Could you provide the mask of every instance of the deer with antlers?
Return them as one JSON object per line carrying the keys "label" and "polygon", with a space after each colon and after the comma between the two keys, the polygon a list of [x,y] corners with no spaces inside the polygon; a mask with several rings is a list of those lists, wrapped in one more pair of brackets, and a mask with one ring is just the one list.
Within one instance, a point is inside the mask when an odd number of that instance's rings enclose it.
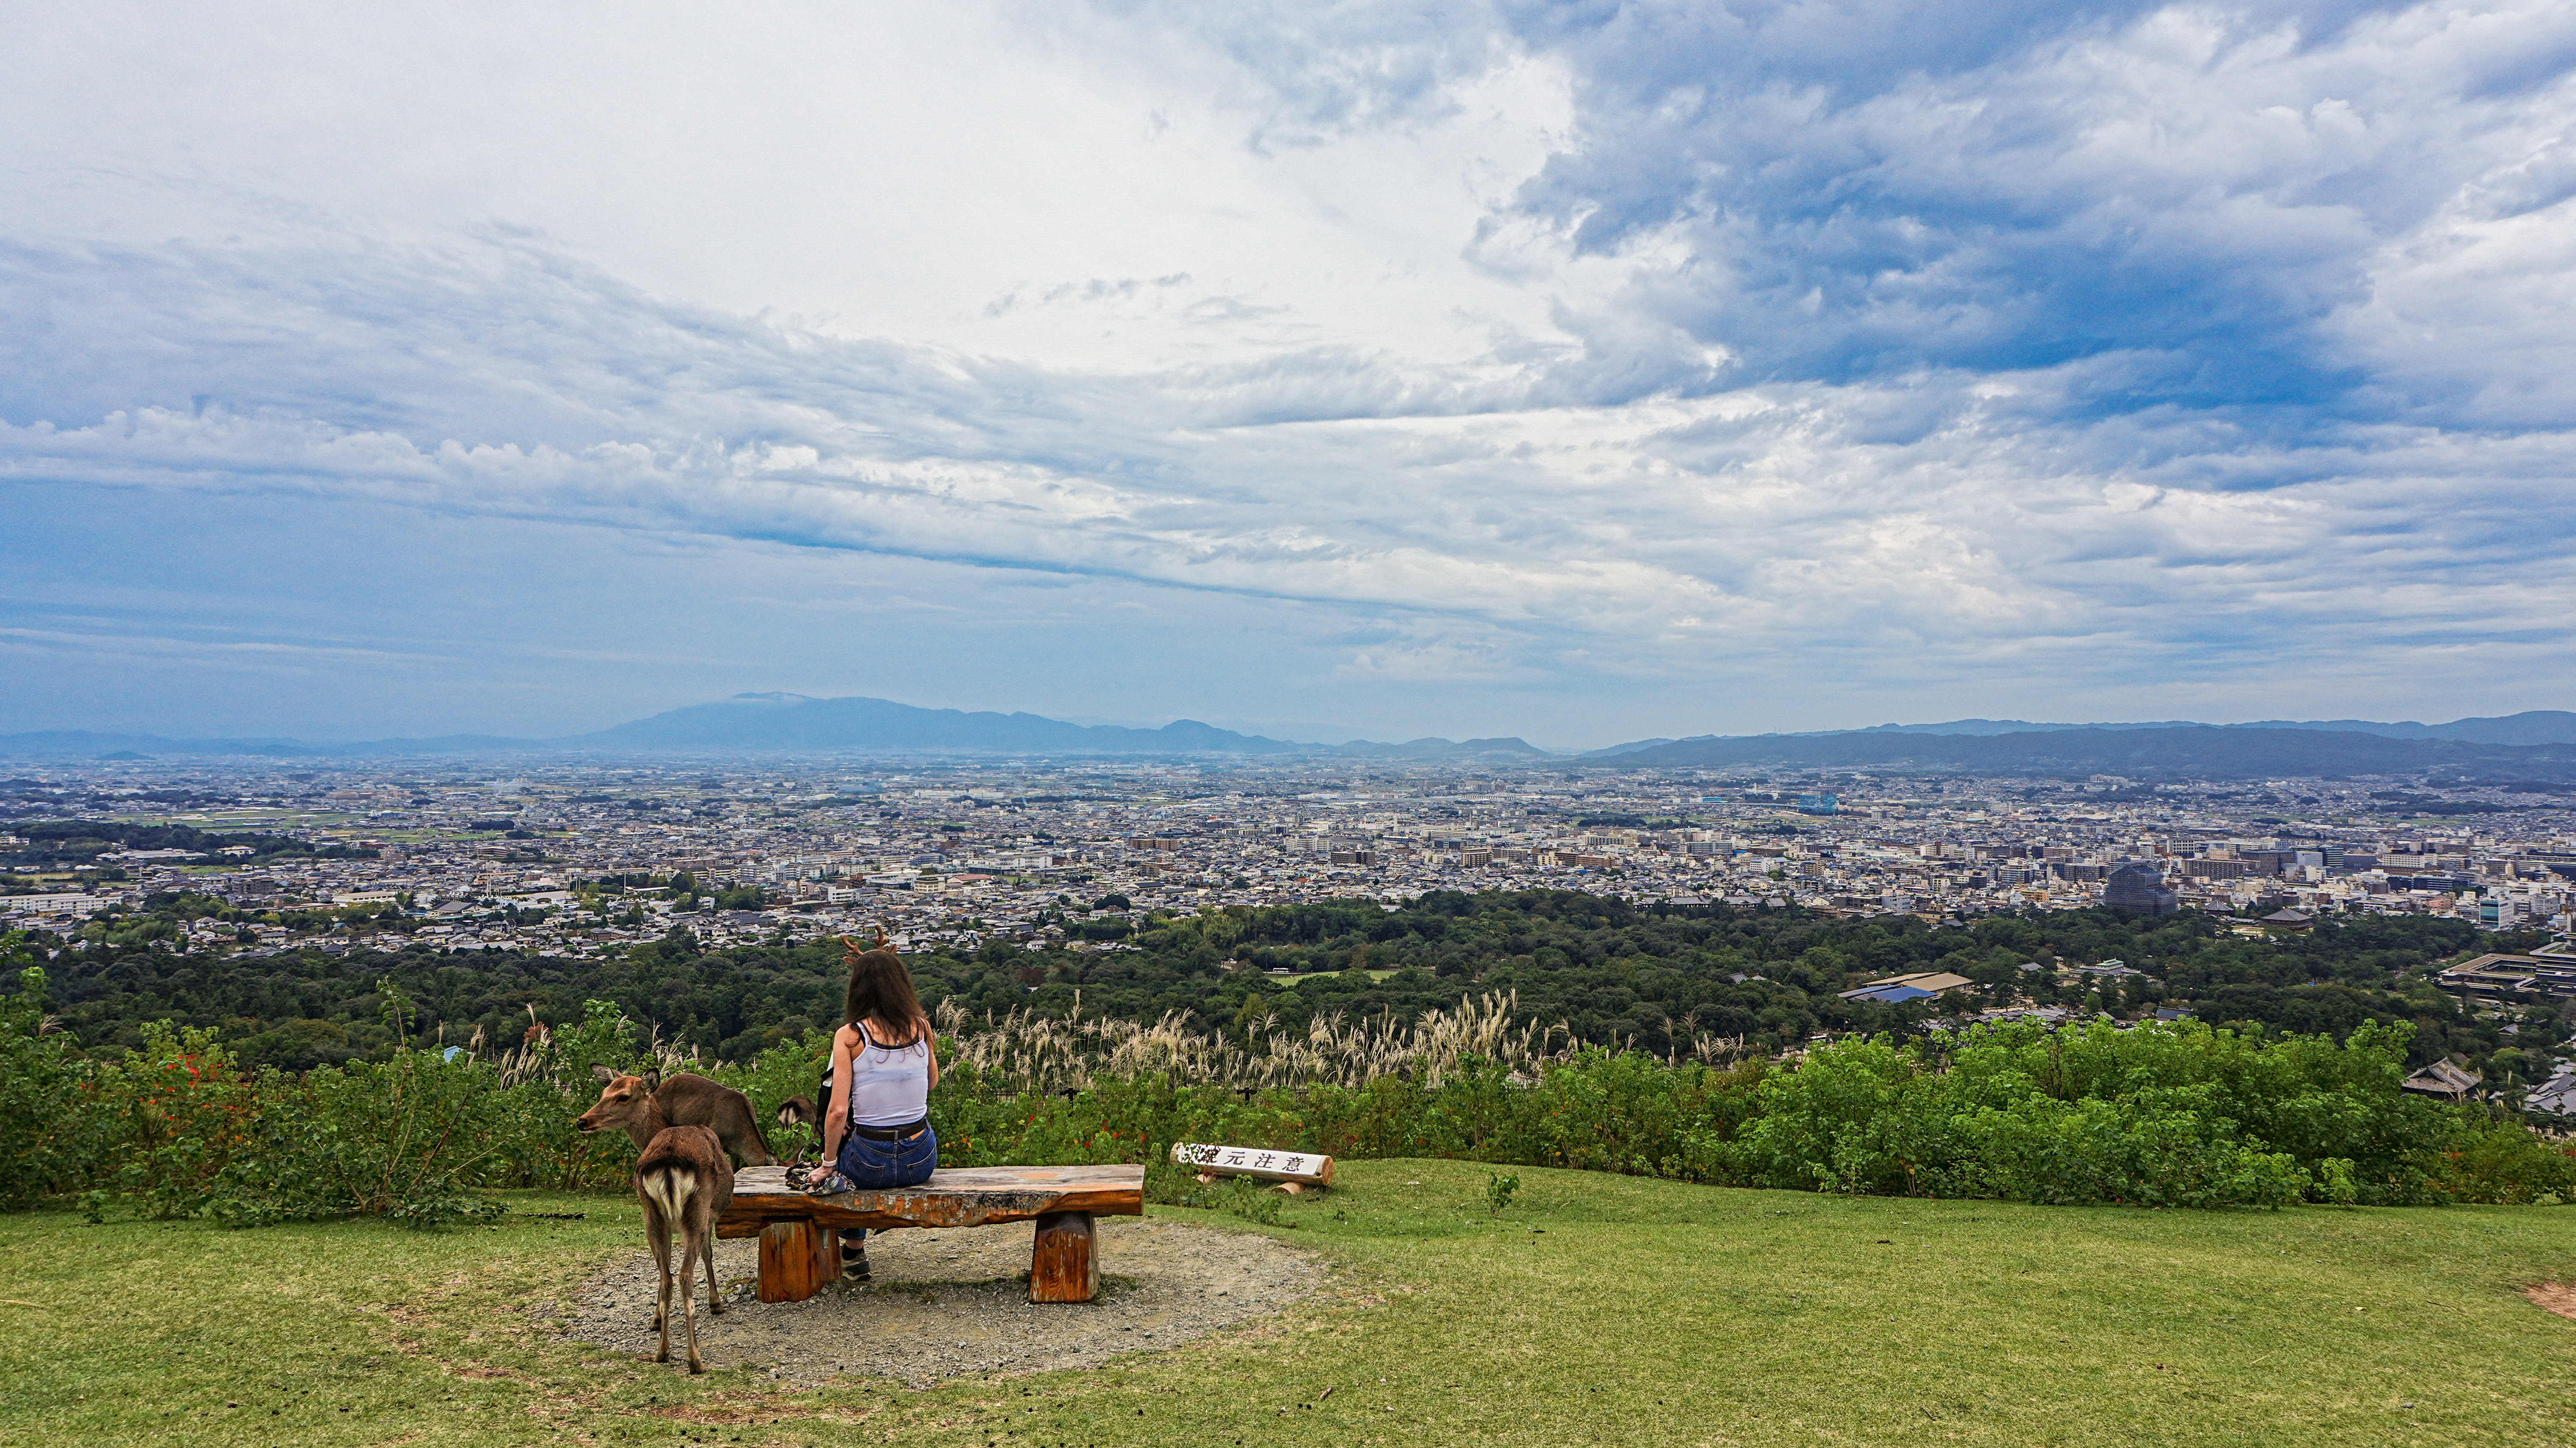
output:
{"label": "deer with antlers", "polygon": [[704,1263],[712,1314],[723,1314],[722,1291],[713,1259],[713,1224],[733,1196],[733,1165],[718,1132],[704,1125],[672,1125],[666,1107],[640,1076],[612,1079],[595,1105],[575,1122],[581,1132],[622,1128],[640,1149],[633,1181],[644,1212],[648,1241],[659,1271],[656,1321],[661,1340],[655,1362],[670,1362],[670,1313],[674,1282],[668,1251],[674,1224],[682,1231],[683,1253],[678,1279],[689,1373],[704,1373],[695,1326],[695,1281],[698,1265]]}

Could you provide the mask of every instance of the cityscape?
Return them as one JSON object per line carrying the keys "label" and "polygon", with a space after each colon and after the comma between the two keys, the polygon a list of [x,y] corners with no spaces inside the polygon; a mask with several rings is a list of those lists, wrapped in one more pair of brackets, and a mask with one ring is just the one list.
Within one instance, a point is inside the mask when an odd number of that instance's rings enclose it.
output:
{"label": "cityscape", "polygon": [[[309,945],[335,952],[397,942],[457,950],[614,951],[682,924],[708,944],[883,932],[903,945],[966,944],[998,936],[1095,949],[1040,918],[1110,899],[1110,912],[1192,911],[1354,898],[1394,903],[1434,890],[1574,889],[1639,903],[1789,908],[1837,916],[1915,916],[1936,925],[2021,910],[2194,908],[2263,930],[2297,930],[2316,918],[2381,914],[2457,917],[2487,930],[2569,931],[2576,902],[2576,813],[2567,799],[2496,789],[2446,789],[2438,799],[2408,780],[2290,779],[2142,786],[2117,776],[2065,781],[1842,773],[1323,765],[1296,761],[935,760],[866,764],[710,760],[401,763],[316,769],[146,763],[42,768],[7,782],[17,858],[0,911],[75,948],[93,918],[173,893],[223,901],[251,915],[189,926],[188,948],[256,954]],[[264,861],[250,842],[205,849],[105,847],[71,868],[44,868],[30,821],[93,818],[304,841],[338,857]]]}

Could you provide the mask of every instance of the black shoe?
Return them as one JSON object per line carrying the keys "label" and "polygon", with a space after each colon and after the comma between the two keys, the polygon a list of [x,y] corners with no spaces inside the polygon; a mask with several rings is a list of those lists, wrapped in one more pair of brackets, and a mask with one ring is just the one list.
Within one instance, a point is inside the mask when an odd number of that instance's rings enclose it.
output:
{"label": "black shoe", "polygon": [[842,1276],[845,1281],[866,1282],[871,1280],[872,1273],[863,1247],[853,1247],[844,1243],[841,1249]]}

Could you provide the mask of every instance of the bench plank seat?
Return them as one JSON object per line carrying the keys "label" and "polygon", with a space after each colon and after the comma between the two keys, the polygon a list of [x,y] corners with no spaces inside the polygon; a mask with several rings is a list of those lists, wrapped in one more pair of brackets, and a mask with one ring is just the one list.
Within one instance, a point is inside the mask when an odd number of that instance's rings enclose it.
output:
{"label": "bench plank seat", "polygon": [[1144,1165],[1016,1166],[935,1170],[928,1184],[815,1198],[787,1187],[784,1167],[750,1167],[737,1170],[732,1200],[718,1219],[717,1236],[728,1238],[752,1237],[772,1221],[808,1220],[829,1228],[965,1227],[1026,1220],[1057,1212],[1082,1212],[1098,1215],[1143,1215]]}
{"label": "bench plank seat", "polygon": [[1032,1257],[1031,1301],[1084,1303],[1096,1295],[1098,1276],[1091,1219],[1096,1215],[1143,1215],[1144,1165],[1091,1165],[939,1169],[924,1185],[818,1197],[788,1188],[783,1166],[738,1169],[731,1201],[717,1219],[715,1235],[721,1238],[761,1237],[759,1300],[768,1302],[801,1301],[838,1277],[838,1229],[958,1228],[1026,1220],[1039,1223]]}

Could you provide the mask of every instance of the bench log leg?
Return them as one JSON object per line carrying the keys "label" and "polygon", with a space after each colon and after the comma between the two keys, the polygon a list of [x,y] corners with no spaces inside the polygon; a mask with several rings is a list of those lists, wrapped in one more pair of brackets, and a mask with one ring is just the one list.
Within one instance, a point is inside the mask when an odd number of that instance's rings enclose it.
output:
{"label": "bench log leg", "polygon": [[1031,1303],[1088,1303],[1096,1297],[1099,1284],[1094,1217],[1089,1212],[1060,1212],[1039,1215],[1036,1225],[1029,1293]]}
{"label": "bench log leg", "polygon": [[770,1222],[759,1235],[758,1300],[766,1303],[797,1302],[812,1297],[840,1276],[837,1234],[808,1221]]}

